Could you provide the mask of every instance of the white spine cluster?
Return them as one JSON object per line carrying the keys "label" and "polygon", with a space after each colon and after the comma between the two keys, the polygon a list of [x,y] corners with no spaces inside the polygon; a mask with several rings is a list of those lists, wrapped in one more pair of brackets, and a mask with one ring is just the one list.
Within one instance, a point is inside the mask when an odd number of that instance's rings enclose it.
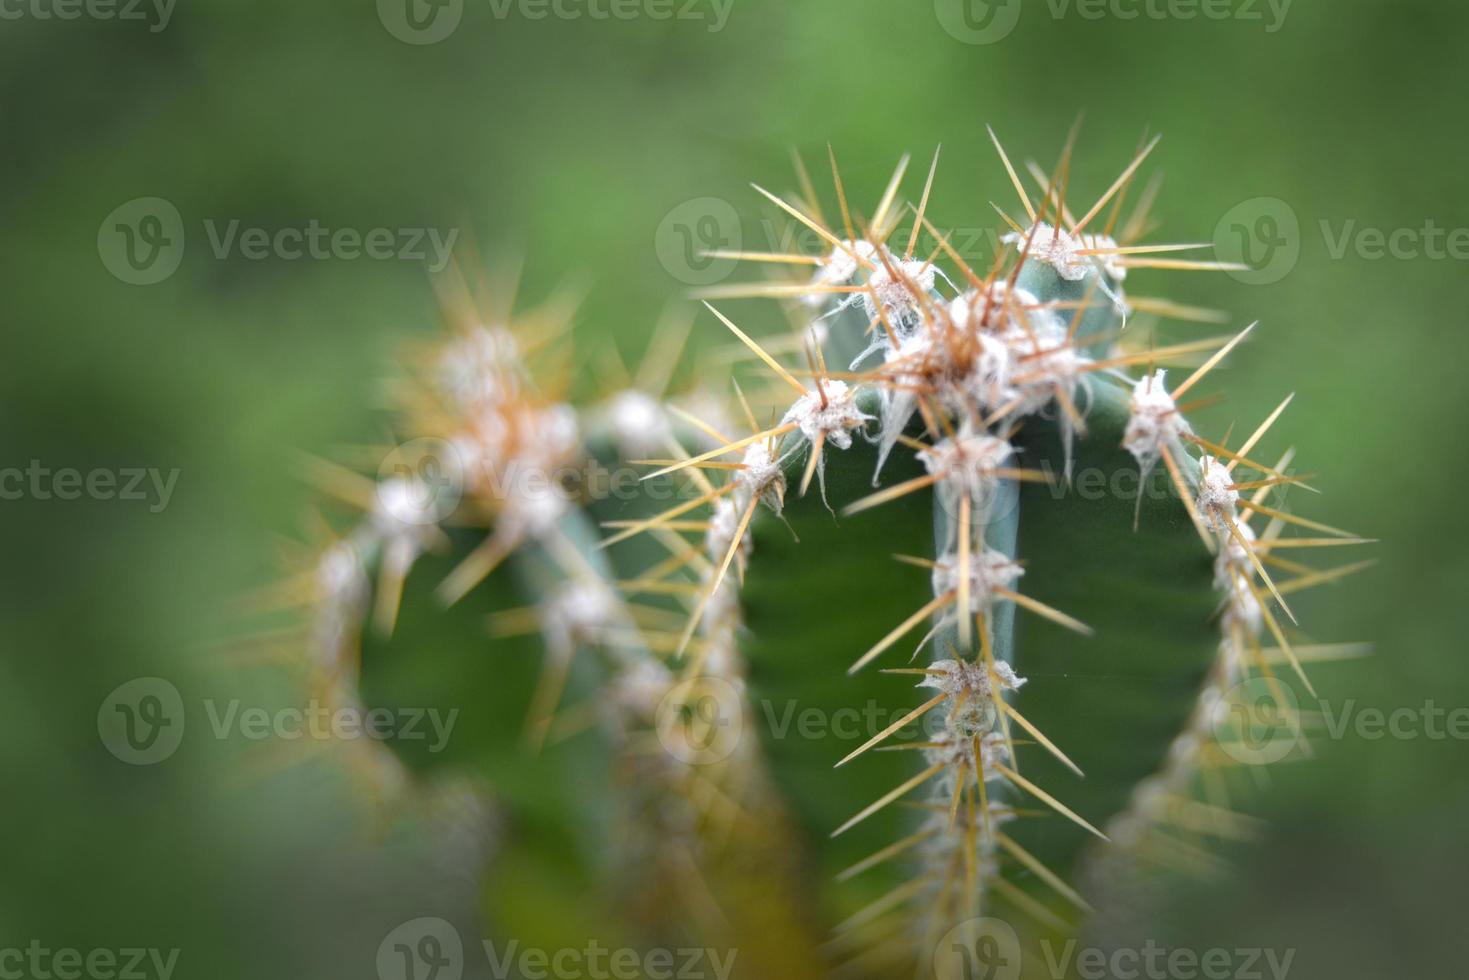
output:
{"label": "white spine cluster", "polygon": [[[1068,324],[1023,289],[1013,289],[1001,280],[939,305],[924,327],[897,340],[881,335],[870,349],[882,352],[888,381],[884,386],[879,468],[916,412],[920,393],[926,393],[956,417],[969,420],[977,410],[983,416],[1013,420],[1051,410],[1059,417],[1069,462],[1076,424],[1070,412],[1084,413],[1085,399],[1079,397],[1093,361],[1074,344]],[[1055,405],[1058,398],[1070,402],[1070,409]]]}
{"label": "white spine cluster", "polygon": [[[1009,807],[995,803],[1004,777],[999,767],[1011,763],[1009,743],[997,719],[996,699],[1026,684],[1006,663],[996,663],[992,674],[984,664],[955,660],[936,660],[927,668],[933,672],[919,681],[919,687],[936,689],[946,697],[930,716],[940,719],[923,752],[927,765],[942,767],[932,784],[934,811],[926,818],[923,829],[932,835],[919,854],[925,866],[939,868],[965,867],[971,860],[977,865],[978,881],[987,882],[998,873],[996,830],[1015,817]],[[980,895],[964,895],[967,908],[945,908],[947,883],[934,882],[927,889],[936,920],[944,923],[975,914],[980,907]],[[995,788],[986,792],[987,805],[974,811],[964,810],[959,821],[950,821],[947,803],[957,798],[961,787],[972,784],[977,775]]]}
{"label": "white spine cluster", "polygon": [[1206,455],[1200,459],[1200,476],[1196,508],[1203,521],[1213,530],[1224,536],[1229,536],[1231,527],[1239,527],[1238,513],[1239,493],[1233,487],[1234,480],[1232,474],[1217,458]]}
{"label": "white spine cluster", "polygon": [[1232,643],[1237,630],[1242,630],[1247,637],[1258,637],[1263,629],[1263,610],[1259,600],[1249,585],[1255,573],[1253,561],[1247,549],[1252,548],[1257,536],[1248,523],[1241,522],[1235,526],[1240,540],[1231,535],[1224,539],[1215,560],[1215,586],[1224,596],[1224,606],[1221,616],[1221,625],[1228,643]]}
{"label": "white spine cluster", "polygon": [[809,307],[818,308],[828,303],[828,294],[819,290],[825,287],[850,285],[857,277],[863,266],[876,264],[877,248],[865,240],[846,240],[821,259],[810,285],[816,290],[802,299]]}
{"label": "white spine cluster", "polygon": [[605,406],[603,417],[621,458],[630,460],[652,457],[666,450],[672,435],[672,428],[666,411],[658,400],[640,390],[628,389],[613,396]]}
{"label": "white spine cluster", "polygon": [[795,423],[808,444],[814,444],[820,439],[842,451],[851,448],[854,430],[862,428],[872,419],[858,408],[856,402],[856,391],[840,380],[826,380],[820,383],[819,389],[798,398],[782,419],[783,423]]}
{"label": "white spine cluster", "polygon": [[936,561],[932,574],[933,592],[938,595],[959,591],[962,579],[967,579],[969,615],[988,611],[995,601],[997,590],[1010,588],[1024,573],[1023,568],[1005,554],[994,549],[983,549],[969,555],[967,569],[962,568],[957,553],[952,553],[942,556]]}
{"label": "white spine cluster", "polygon": [[393,575],[405,576],[433,539],[438,522],[448,515],[443,512],[449,502],[440,498],[440,491],[417,476],[407,477],[398,476],[385,479],[378,484],[373,508],[369,516],[369,530],[381,541],[384,562],[390,565]]}
{"label": "white spine cluster", "polygon": [[449,437],[462,466],[466,492],[494,516],[496,535],[513,542],[544,537],[569,508],[569,499],[559,480],[560,473],[582,457],[580,429],[575,411],[570,406],[557,403],[541,404],[519,396],[479,402],[464,418],[460,429]]}
{"label": "white spine cluster", "polygon": [[782,425],[795,424],[802,440],[786,452],[783,458],[794,458],[803,452],[823,452],[817,462],[817,472],[822,495],[825,500],[825,448],[829,446],[839,450],[851,449],[855,431],[863,429],[874,418],[862,411],[857,404],[858,389],[851,388],[843,381],[826,379],[818,382],[818,389],[798,398],[782,419]]}
{"label": "white spine cluster", "polygon": [[1025,248],[1028,242],[1027,258],[1049,264],[1065,280],[1075,282],[1083,281],[1096,264],[1091,258],[1076,253],[1088,247],[1081,237],[1074,237],[1062,229],[1042,221],[1023,232],[1011,232],[1001,238],[1002,243],[1019,245]]}
{"label": "white spine cluster", "polygon": [[970,421],[965,421],[953,437],[943,439],[918,452],[918,457],[929,474],[938,478],[936,489],[947,512],[957,518],[962,498],[968,497],[971,504],[971,522],[982,525],[988,516],[993,498],[1001,476],[999,471],[1009,465],[1015,456],[1015,448],[1005,440],[978,430]]}
{"label": "white spine cluster", "polygon": [[755,499],[768,506],[778,515],[782,511],[786,484],[780,461],[767,443],[760,441],[752,444],[745,450],[740,469],[736,473],[735,478],[738,488],[735,495],[737,505]]}
{"label": "white spine cluster", "polygon": [[1183,455],[1182,438],[1193,433],[1191,427],[1166,387],[1164,371],[1158,370],[1137,381],[1133,387],[1130,418],[1124,433],[1123,446],[1136,458],[1145,477],[1166,450]]}
{"label": "white spine cluster", "polygon": [[1001,241],[1008,244],[1030,245],[1025,257],[1050,265],[1062,279],[1071,282],[1083,282],[1095,269],[1105,273],[1107,278],[1099,276],[1095,280],[1100,291],[1125,318],[1128,308],[1120,283],[1126,278],[1127,270],[1120,255],[1116,253],[1117,243],[1111,236],[1084,232],[1073,234],[1043,221],[1022,233],[1014,231],[1002,237]]}
{"label": "white spine cluster", "polygon": [[443,388],[461,405],[471,406],[512,396],[520,391],[522,374],[519,345],[514,335],[504,327],[481,325],[444,349],[439,360],[439,381]]}
{"label": "white spine cluster", "polygon": [[315,567],[311,655],[316,665],[330,677],[355,686],[355,658],[349,654],[355,650],[370,597],[371,587],[367,569],[358,543],[349,538],[334,543],[321,554]]}
{"label": "white spine cluster", "polygon": [[[570,659],[579,647],[592,647],[605,643],[609,630],[627,622],[627,615],[620,599],[606,583],[593,578],[567,580],[540,603],[539,616],[550,653],[555,657]],[[613,643],[608,649],[620,649]]]}
{"label": "white spine cluster", "polygon": [[871,321],[885,319],[901,337],[920,327],[925,319],[924,309],[934,288],[936,269],[931,263],[916,259],[902,260],[888,253],[886,263],[880,262],[867,279],[871,290],[860,294],[864,311]]}

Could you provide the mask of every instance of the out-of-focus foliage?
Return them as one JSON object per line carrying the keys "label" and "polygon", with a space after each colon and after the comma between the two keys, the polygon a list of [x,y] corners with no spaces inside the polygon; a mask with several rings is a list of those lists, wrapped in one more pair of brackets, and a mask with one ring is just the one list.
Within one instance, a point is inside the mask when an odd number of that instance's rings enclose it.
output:
{"label": "out-of-focus foliage", "polygon": [[[658,258],[659,223],[683,201],[718,196],[739,214],[745,247],[769,247],[769,218],[745,182],[789,186],[787,147],[837,147],[854,199],[874,201],[899,151],[946,147],[931,212],[987,229],[1008,187],[982,128],[992,122],[1011,146],[1049,163],[1079,109],[1086,112],[1077,182],[1098,193],[1147,128],[1162,132],[1164,238],[1207,239],[1237,204],[1266,195],[1284,201],[1299,219],[1299,261],[1272,285],[1159,276],[1176,298],[1265,323],[1233,362],[1244,383],[1196,417],[1214,434],[1261,419],[1289,390],[1299,392],[1284,432],[1326,489],[1312,516],[1381,538],[1378,569],[1293,603],[1303,623],[1377,643],[1376,657],[1314,672],[1330,713],[1469,706],[1461,596],[1469,585],[1460,457],[1442,434],[1465,415],[1457,323],[1464,308],[1464,260],[1347,247],[1335,254],[1344,232],[1469,228],[1458,166],[1469,139],[1452,121],[1469,10],[1445,1],[1294,4],[1276,33],[1257,22],[1059,17],[1037,3],[999,44],[968,46],[947,34],[929,5],[736,0],[722,31],[703,22],[495,19],[490,3],[468,0],[460,28],[440,45],[410,47],[385,32],[371,3],[198,2],[179,5],[164,31],[122,21],[7,20],[0,35],[0,106],[7,138],[0,201],[7,335],[0,371],[0,460],[7,466],[179,468],[178,487],[162,512],[122,500],[5,499],[0,745],[6,761],[0,945],[182,947],[180,971],[218,977],[371,975],[379,940],[405,917],[453,914],[467,886],[357,816],[354,792],[307,765],[267,783],[241,765],[238,746],[197,733],[165,765],[125,767],[98,742],[96,712],[110,689],[136,675],[170,677],[193,706],[208,698],[287,702],[282,675],[221,662],[218,639],[239,626],[233,597],[277,573],[275,535],[292,533],[314,494],[297,476],[297,455],[373,440],[380,378],[403,340],[437,329],[427,278],[412,262],[215,258],[204,225],[459,228],[494,260],[525,256],[527,292],[541,295],[568,278],[589,286],[578,336],[640,351],[664,302],[688,288]],[[1350,727],[1341,739],[1320,738],[1315,761],[1276,773],[1260,805],[1271,821],[1263,842],[1232,855],[1238,878],[1181,897],[1161,934],[1183,945],[1294,948],[1293,978],[1434,975],[1452,942],[1431,911],[1463,902],[1465,743],[1451,738],[1367,738]],[[157,286],[124,285],[98,261],[97,228],[115,207],[143,195],[169,199],[184,217],[189,247],[178,273]],[[529,945],[554,946],[586,934],[556,900],[580,887],[561,868],[506,867],[485,896]],[[506,684],[531,681],[525,664],[506,662]],[[519,718],[487,718],[513,739]]]}

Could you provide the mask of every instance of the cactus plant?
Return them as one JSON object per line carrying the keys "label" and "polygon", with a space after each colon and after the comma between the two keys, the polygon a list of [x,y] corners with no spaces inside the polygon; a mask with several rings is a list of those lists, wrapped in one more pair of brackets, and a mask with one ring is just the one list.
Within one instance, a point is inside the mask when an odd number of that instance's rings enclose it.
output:
{"label": "cactus plant", "polygon": [[[926,216],[938,155],[915,206],[900,205],[907,157],[868,220],[858,221],[831,158],[840,223],[828,225],[802,166],[800,196],[761,195],[822,243],[814,254],[715,253],[802,272],[798,278],[707,289],[705,315],[733,336],[761,377],[749,390],[666,392],[686,326],[671,320],[637,376],[576,412],[561,401],[556,348],[572,312],[559,302],[519,319],[486,311],[458,279],[443,286],[451,340],[409,360],[398,433],[417,448],[377,482],[322,463],[323,483],[366,514],[323,548],[298,597],[314,610],[309,643],[319,692],[338,701],[387,696],[405,652],[369,641],[370,676],[361,676],[357,638],[364,617],[392,634],[405,581],[419,582],[435,547],[456,554],[435,590],[444,603],[491,595],[492,661],[523,673],[518,636],[540,634],[544,653],[521,752],[557,755],[537,776],[573,794],[559,801],[492,780],[488,793],[524,819],[564,824],[549,846],[597,870],[624,933],[652,946],[693,938],[739,951],[737,975],[812,976],[833,965],[855,975],[963,975],[996,921],[1029,940],[1071,932],[1095,910],[1115,906],[1124,868],[1209,869],[1208,842],[1237,835],[1248,821],[1229,806],[1233,767],[1254,760],[1238,738],[1261,687],[1289,732],[1300,731],[1291,685],[1308,685],[1302,662],[1333,651],[1300,643],[1286,595],[1360,568],[1313,569],[1281,551],[1360,543],[1361,539],[1288,512],[1279,498],[1303,482],[1289,464],[1250,457],[1285,405],[1233,448],[1195,432],[1186,401],[1245,336],[1129,350],[1125,329],[1136,314],[1208,320],[1216,315],[1126,291],[1133,269],[1227,269],[1176,255],[1201,245],[1146,245],[1152,189],[1123,222],[1124,201],[1155,139],[1079,217],[1066,204],[1071,144],[1050,176],[1032,165],[1033,194],[994,140],[1025,214],[1006,222],[992,263],[976,269]],[[844,751],[776,731],[770,707],[790,703],[832,714],[869,698],[897,709]],[[726,300],[779,297],[796,321],[791,336],[757,341],[726,312]],[[376,747],[362,763],[378,795],[412,796],[414,783],[399,757]],[[593,467],[620,477],[637,465],[642,482],[593,487]],[[835,886],[818,882],[811,868],[840,869]],[[504,709],[509,681],[488,693]]]}

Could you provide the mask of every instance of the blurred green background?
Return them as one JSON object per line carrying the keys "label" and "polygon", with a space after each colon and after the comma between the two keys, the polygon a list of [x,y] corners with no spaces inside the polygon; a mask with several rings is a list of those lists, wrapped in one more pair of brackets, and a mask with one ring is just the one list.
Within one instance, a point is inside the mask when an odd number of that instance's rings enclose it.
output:
{"label": "blurred green background", "polygon": [[[133,768],[110,756],[97,737],[97,708],[116,686],[139,675],[169,677],[191,699],[273,684],[219,661],[219,637],[237,631],[232,599],[278,574],[278,538],[294,536],[316,493],[298,477],[298,452],[324,454],[383,434],[381,379],[404,340],[432,335],[438,319],[421,262],[213,256],[202,224],[457,229],[494,260],[525,259],[524,292],[535,299],[570,281],[589,290],[577,323],[581,364],[610,339],[634,357],[666,303],[688,290],[658,228],[684,202],[713,196],[735,209],[746,247],[765,248],[768,218],[747,182],[788,189],[793,145],[815,163],[830,140],[856,200],[874,202],[900,152],[944,153],[931,211],[941,225],[993,226],[990,202],[1014,199],[983,130],[992,123],[1015,154],[1052,162],[1077,112],[1085,112],[1073,200],[1101,193],[1148,129],[1166,136],[1152,163],[1166,172],[1157,238],[1206,241],[1241,203],[1276,197],[1297,218],[1299,258],[1268,285],[1215,276],[1137,273],[1135,290],[1222,309],[1263,326],[1228,366],[1229,400],[1204,413],[1205,432],[1252,425],[1292,390],[1298,397],[1269,446],[1299,445],[1298,463],[1326,491],[1311,516],[1379,538],[1376,569],[1293,603],[1321,640],[1372,640],[1376,656],[1314,673],[1327,702],[1386,709],[1469,706],[1462,649],[1469,573],[1461,455],[1451,429],[1465,417],[1462,328],[1467,256],[1441,258],[1416,233],[1379,258],[1369,237],[1334,255],[1342,231],[1469,227],[1462,114],[1469,7],[1447,0],[1295,0],[1282,21],[1261,3],[1262,20],[1101,16],[1026,1],[1010,34],[978,45],[955,36],[956,3],[734,0],[721,26],[708,2],[692,6],[704,19],[499,17],[491,0],[465,0],[459,27],[437,44],[405,44],[369,0],[234,3],[182,0],[167,20],[46,19],[40,2],[0,24],[0,110],[6,135],[0,198],[6,350],[0,361],[0,457],[7,466],[178,468],[167,508],[123,500],[5,499],[0,737],[7,781],[0,816],[0,946],[182,946],[177,977],[372,976],[378,939],[411,915],[461,916],[474,887],[458,873],[364,838],[350,793],[310,766],[281,782],[250,782],[226,747],[195,737],[164,765]],[[1271,822],[1262,844],[1232,854],[1238,875],[1178,901],[1173,928],[1197,945],[1293,948],[1292,978],[1449,977],[1463,972],[1449,915],[1467,899],[1469,772],[1463,740],[1348,736],[1320,742],[1316,761],[1275,772],[1257,807]],[[120,282],[99,255],[98,230],[113,210],[139,197],[163,197],[181,214],[187,243],[178,272],[152,286]],[[775,325],[774,310],[742,303],[745,321]],[[539,878],[514,882],[533,902]]]}

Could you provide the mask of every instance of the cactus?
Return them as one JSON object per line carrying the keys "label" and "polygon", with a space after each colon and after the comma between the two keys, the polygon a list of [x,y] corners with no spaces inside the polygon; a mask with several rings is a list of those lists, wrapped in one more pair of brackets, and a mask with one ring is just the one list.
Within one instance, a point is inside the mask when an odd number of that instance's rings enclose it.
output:
{"label": "cactus", "polygon": [[[308,641],[317,689],[339,702],[390,689],[359,672],[359,625],[370,614],[380,634],[392,634],[404,585],[434,548],[457,554],[436,595],[451,605],[474,593],[493,596],[497,663],[518,655],[514,637],[539,633],[544,652],[522,750],[559,759],[537,773],[571,788],[573,807],[491,783],[488,794],[564,830],[554,841],[613,890],[608,922],[647,946],[694,938],[739,951],[737,975],[810,977],[833,965],[856,975],[958,975],[997,921],[1029,940],[1068,933],[1125,901],[1118,884],[1144,868],[1210,870],[1209,844],[1249,826],[1229,805],[1241,718],[1228,709],[1264,689],[1291,733],[1300,731],[1291,685],[1310,687],[1302,662],[1334,650],[1300,643],[1286,595],[1361,568],[1314,569],[1279,551],[1356,544],[1363,539],[1289,513],[1278,498],[1300,483],[1289,455],[1270,463],[1250,456],[1288,401],[1232,449],[1193,430],[1186,401],[1246,335],[1129,351],[1124,331],[1135,314],[1212,321],[1216,314],[1127,293],[1133,269],[1220,270],[1227,265],[1177,256],[1198,245],[1146,245],[1152,188],[1123,222],[1124,202],[1154,139],[1080,217],[1066,206],[1071,149],[1031,193],[994,140],[1025,215],[1008,216],[992,265],[976,270],[926,217],[938,154],[915,206],[900,206],[906,156],[870,218],[858,225],[832,157],[840,225],[828,226],[803,166],[800,196],[761,195],[823,243],[816,254],[715,253],[802,272],[797,278],[708,289],[705,306],[763,378],[746,393],[666,395],[687,325],[671,319],[636,377],[576,412],[557,398],[556,346],[572,315],[559,301],[517,319],[480,310],[457,279],[443,287],[452,340],[409,360],[398,435],[432,442],[433,473],[453,490],[447,505],[427,486],[422,455],[376,484],[335,465],[316,467],[325,486],[366,514],[325,546],[296,598],[314,610]],[[900,706],[897,685],[913,685],[918,697],[838,759],[820,742],[772,737],[760,707],[788,700],[832,712],[868,697]],[[777,296],[796,321],[790,337],[757,342],[714,301]],[[375,747],[359,764],[379,799],[412,798],[417,780],[394,754]],[[618,473],[635,464],[648,487],[678,488],[677,503],[589,488],[587,461]],[[812,880],[811,865],[840,871],[834,886]],[[384,676],[406,651],[376,649]]]}

